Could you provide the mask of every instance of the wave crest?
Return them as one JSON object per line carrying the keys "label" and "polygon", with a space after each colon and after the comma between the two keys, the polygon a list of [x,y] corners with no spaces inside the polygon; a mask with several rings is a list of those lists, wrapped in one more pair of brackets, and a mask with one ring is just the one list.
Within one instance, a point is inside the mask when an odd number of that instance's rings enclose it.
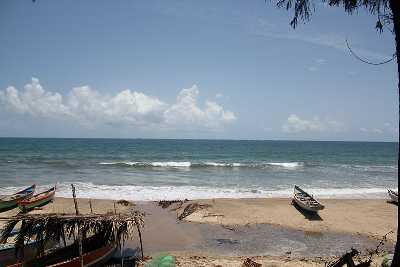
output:
{"label": "wave crest", "polygon": [[[75,185],[77,189],[77,197],[84,198],[101,199],[107,197],[107,199],[123,199],[135,201],[150,201],[157,200],[192,199],[229,198],[269,198],[274,197],[279,198],[283,198],[291,197],[293,193],[292,185],[280,186],[275,188],[267,187],[244,187],[238,188],[234,187],[206,186],[161,186],[127,185],[113,185],[97,184],[90,182],[76,182]],[[304,187],[308,192],[313,194],[318,198],[324,199],[327,198],[339,198],[346,199],[377,198],[381,199],[387,197],[387,188],[330,188]],[[70,198],[71,194],[70,183],[63,182],[58,184],[56,196]],[[0,189],[0,194],[9,194],[9,192],[14,192],[20,189],[19,187],[5,187]],[[54,185],[42,185],[37,188],[38,192]]]}
{"label": "wave crest", "polygon": [[174,162],[176,161],[156,162],[140,162],[120,161],[115,162],[100,162],[99,165],[123,166],[130,167],[155,167],[178,168],[190,168],[188,167],[197,168],[208,168],[216,167],[235,168],[239,167],[250,168],[273,168],[294,169],[303,167],[305,164],[302,162],[283,162],[251,163],[229,162],[194,162],[182,161]]}

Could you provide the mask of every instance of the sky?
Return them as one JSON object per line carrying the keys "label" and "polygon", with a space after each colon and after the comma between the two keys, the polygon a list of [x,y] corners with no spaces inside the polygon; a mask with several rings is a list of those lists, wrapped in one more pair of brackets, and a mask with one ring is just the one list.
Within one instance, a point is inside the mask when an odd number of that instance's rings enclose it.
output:
{"label": "sky", "polygon": [[28,0],[1,0],[0,6],[0,137],[59,137],[241,139],[395,141],[398,135],[397,71],[395,62],[374,66],[363,63],[351,55],[346,45],[346,38],[352,48],[360,57],[376,63],[392,57],[394,50],[394,37],[387,29],[381,34],[375,30],[376,18],[362,10],[349,17],[342,9],[332,8],[317,1],[311,21],[299,24],[295,30],[289,24],[293,13],[275,7],[271,1],[209,0],[200,1],[182,0],[126,0],[114,1],[92,0],[82,1],[60,0],[38,0],[34,3]]}

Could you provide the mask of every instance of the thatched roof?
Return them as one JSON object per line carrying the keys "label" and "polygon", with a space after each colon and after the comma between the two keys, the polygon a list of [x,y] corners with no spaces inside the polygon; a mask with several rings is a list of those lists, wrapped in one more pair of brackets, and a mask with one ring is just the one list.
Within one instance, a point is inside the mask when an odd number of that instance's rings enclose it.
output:
{"label": "thatched roof", "polygon": [[81,215],[69,214],[25,214],[7,218],[0,218],[0,220],[6,220],[7,222],[1,233],[0,242],[6,242],[15,226],[20,222],[21,226],[15,240],[16,250],[23,248],[25,242],[29,240],[37,240],[36,245],[39,252],[43,252],[45,244],[50,241],[58,241],[72,238],[76,240],[80,228],[83,238],[96,234],[100,235],[105,243],[115,243],[120,246],[128,237],[132,238],[137,230],[141,228],[144,224],[144,213],[137,211],[133,211],[128,214],[85,214]]}

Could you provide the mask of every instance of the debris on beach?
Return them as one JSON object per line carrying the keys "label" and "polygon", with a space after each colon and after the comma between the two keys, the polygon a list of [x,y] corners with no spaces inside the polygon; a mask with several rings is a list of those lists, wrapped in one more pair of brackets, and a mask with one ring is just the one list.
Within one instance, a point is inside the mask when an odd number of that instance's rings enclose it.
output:
{"label": "debris on beach", "polygon": [[174,267],[176,266],[175,261],[176,261],[174,256],[161,254],[163,255],[160,255],[151,260],[149,263],[145,264],[145,267],[160,267],[158,266],[167,267]]}
{"label": "debris on beach", "polygon": [[117,203],[118,204],[125,206],[132,206],[136,205],[132,202],[122,199],[120,200],[118,200]]}
{"label": "debris on beach", "polygon": [[249,258],[248,258],[246,259],[245,260],[242,265],[242,267],[260,267],[263,265],[254,261]]}
{"label": "debris on beach", "polygon": [[195,212],[199,210],[205,209],[211,207],[211,205],[209,204],[200,204],[196,202],[195,203],[191,203],[186,206],[183,211],[178,217],[178,220],[181,220],[185,218]]}
{"label": "debris on beach", "polygon": [[[382,237],[382,238],[374,250],[369,250],[368,252],[368,256],[361,256],[359,251],[353,248],[352,247],[351,251],[344,254],[338,259],[330,262],[327,265],[327,267],[341,267],[345,265],[348,266],[365,267],[369,267],[373,261],[373,257],[376,256],[382,255],[385,251],[380,248],[385,244],[387,240],[387,236],[392,233],[394,231],[390,231]],[[353,258],[357,258],[358,264],[355,264]]]}
{"label": "debris on beach", "polygon": [[238,232],[238,229],[232,226],[222,224],[221,227],[228,230],[236,232],[237,230]]}
{"label": "debris on beach", "polygon": [[158,202],[158,206],[160,206],[164,209],[165,209],[172,205],[172,204],[181,203],[181,205],[182,205],[184,201],[180,200],[162,200]]}

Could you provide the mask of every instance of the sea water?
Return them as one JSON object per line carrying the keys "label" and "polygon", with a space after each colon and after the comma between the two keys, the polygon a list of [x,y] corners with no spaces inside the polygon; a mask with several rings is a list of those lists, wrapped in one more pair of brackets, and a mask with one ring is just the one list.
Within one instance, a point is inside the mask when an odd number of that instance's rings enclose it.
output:
{"label": "sea water", "polygon": [[209,140],[102,139],[0,138],[0,194],[7,194],[25,186],[36,183],[39,190],[58,184],[57,196],[71,197],[70,183],[76,184],[78,197],[141,200],[218,198],[288,197],[292,194],[293,186],[297,184],[320,198],[386,198],[386,188],[397,188],[397,143],[383,142],[271,141]]}

